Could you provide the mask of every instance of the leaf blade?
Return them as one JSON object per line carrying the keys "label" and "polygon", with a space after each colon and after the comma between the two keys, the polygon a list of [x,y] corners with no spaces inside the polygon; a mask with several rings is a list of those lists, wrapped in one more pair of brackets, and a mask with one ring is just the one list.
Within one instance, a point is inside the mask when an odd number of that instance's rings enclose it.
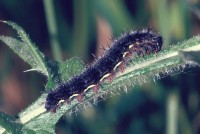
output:
{"label": "leaf blade", "polygon": [[[34,58],[35,64],[39,67],[41,71],[44,75],[49,76],[48,68],[47,67],[45,63],[45,58],[44,56],[38,49],[34,44],[35,43],[32,43],[29,37],[23,29],[15,23],[13,22],[7,21],[3,21],[1,20],[0,22],[2,22],[10,26],[15,30],[16,30],[19,36],[24,44],[29,50],[30,55]],[[5,36],[1,36],[1,40],[4,40],[5,41]],[[16,54],[20,55],[21,54],[17,52]],[[7,45],[9,45],[9,43],[10,42],[5,42],[8,43]],[[20,47],[24,46],[22,44],[22,46],[18,45]],[[31,66],[33,65],[29,63]],[[34,66],[33,68],[35,69]],[[23,52],[23,49],[22,50]]]}
{"label": "leaf blade", "polygon": [[38,65],[34,56],[29,53],[31,53],[28,46],[22,42],[19,41],[11,37],[4,36],[0,36],[0,40],[12,49],[17,55],[31,66],[34,71],[37,71],[42,73],[46,75],[47,75],[47,72],[38,66]]}

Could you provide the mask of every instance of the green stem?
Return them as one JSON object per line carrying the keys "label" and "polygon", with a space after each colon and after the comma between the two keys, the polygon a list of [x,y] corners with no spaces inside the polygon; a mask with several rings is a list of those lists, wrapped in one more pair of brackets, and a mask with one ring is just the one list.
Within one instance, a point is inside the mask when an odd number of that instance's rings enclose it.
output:
{"label": "green stem", "polygon": [[168,95],[167,102],[167,123],[166,123],[167,125],[166,130],[167,130],[166,134],[177,134],[178,130],[177,131],[178,125],[178,108],[179,110],[178,105],[178,97],[177,93],[171,93]]}
{"label": "green stem", "polygon": [[53,5],[53,0],[43,0],[44,4],[45,13],[47,24],[48,30],[50,37],[51,48],[52,50],[54,59],[58,61],[62,61],[61,50],[58,39],[58,36],[57,27],[55,13]]}

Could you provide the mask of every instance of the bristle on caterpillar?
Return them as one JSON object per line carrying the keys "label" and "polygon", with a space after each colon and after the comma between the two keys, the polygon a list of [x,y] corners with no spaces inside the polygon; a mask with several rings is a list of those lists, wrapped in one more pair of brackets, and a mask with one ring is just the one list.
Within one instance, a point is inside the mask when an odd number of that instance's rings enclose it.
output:
{"label": "bristle on caterpillar", "polygon": [[124,34],[123,36],[114,41],[111,45],[110,49],[106,50],[103,56],[91,65],[79,75],[74,77],[69,81],[59,86],[54,90],[51,91],[47,96],[45,106],[46,110],[56,111],[56,109],[61,105],[59,104],[64,102],[64,101],[68,102],[75,97],[80,101],[85,94],[91,89],[96,92],[98,91],[99,85],[101,85],[104,81],[108,79],[111,82],[116,73],[120,71],[121,71],[122,73],[126,66],[126,64],[129,58],[133,55],[142,56],[147,55],[151,53],[156,53],[161,50],[162,45],[163,41],[162,37],[156,34],[149,29],[145,29],[143,30],[139,30]]}

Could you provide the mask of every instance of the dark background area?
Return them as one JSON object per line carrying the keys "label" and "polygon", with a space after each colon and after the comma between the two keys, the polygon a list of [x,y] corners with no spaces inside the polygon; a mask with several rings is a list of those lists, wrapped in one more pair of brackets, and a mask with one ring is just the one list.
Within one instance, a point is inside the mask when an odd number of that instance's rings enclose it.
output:
{"label": "dark background area", "polygon": [[[129,31],[140,28],[146,28],[150,27],[164,37],[164,48],[176,43],[190,38],[200,33],[200,2],[197,0],[119,0],[68,0],[55,0],[52,7],[48,5],[48,0],[46,3],[41,0],[0,0],[0,20],[9,20],[15,22],[25,29],[32,40],[41,51],[50,58],[62,61],[78,55],[87,64],[91,63],[94,59],[92,53],[100,56],[102,52],[100,47],[106,47],[111,41],[109,37],[116,37],[122,34],[125,30]],[[131,133],[142,134],[155,134],[175,132],[183,134],[194,133],[200,133],[200,70],[194,70],[193,71],[181,73],[174,76],[169,76],[159,81],[146,84],[139,87],[135,87],[126,94],[122,93],[118,96],[113,97],[102,102],[92,108],[83,111],[78,115],[68,116],[62,117],[57,125],[56,132],[60,134],[71,133],[105,134],[116,133],[133,134]],[[40,74],[33,72],[24,73],[23,71],[31,68],[15,54],[4,44],[0,42],[0,110],[14,116],[33,102],[42,94],[47,79]],[[0,23],[0,34],[18,38],[16,32],[7,25]],[[170,114],[170,106],[175,107],[174,114],[177,119],[175,126],[175,130],[171,130],[169,118]],[[55,25],[51,26],[51,21],[46,18],[50,18],[55,21]],[[45,12],[48,7],[54,14],[50,12]],[[54,43],[51,39],[55,39],[59,43]],[[51,33],[52,27],[57,30]]]}

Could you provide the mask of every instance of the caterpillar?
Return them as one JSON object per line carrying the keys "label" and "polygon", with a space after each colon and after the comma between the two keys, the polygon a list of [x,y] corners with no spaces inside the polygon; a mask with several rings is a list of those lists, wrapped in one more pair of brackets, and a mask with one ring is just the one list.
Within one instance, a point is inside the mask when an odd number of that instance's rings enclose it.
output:
{"label": "caterpillar", "polygon": [[101,58],[100,58],[88,67],[79,75],[75,76],[70,80],[67,82],[60,85],[55,89],[49,92],[46,98],[45,107],[47,111],[56,111],[56,110],[62,102],[70,102],[73,98],[77,98],[78,101],[81,101],[83,97],[88,91],[92,89],[95,92],[97,92],[99,87],[105,80],[109,80],[111,82],[117,72],[122,71],[122,73],[126,66],[126,65],[129,60],[131,56],[135,55],[140,56],[146,55],[152,53],[156,53],[161,50],[163,42],[163,40],[161,36],[155,33],[150,29],[142,29],[144,30],[139,30],[128,32],[124,34],[116,40],[112,42],[111,47],[107,50],[105,52]]}

